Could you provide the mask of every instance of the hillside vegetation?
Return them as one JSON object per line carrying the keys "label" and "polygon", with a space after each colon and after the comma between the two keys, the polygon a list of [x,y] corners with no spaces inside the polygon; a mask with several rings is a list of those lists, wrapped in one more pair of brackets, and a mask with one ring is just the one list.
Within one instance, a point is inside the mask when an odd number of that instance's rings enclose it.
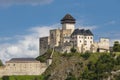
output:
{"label": "hillside vegetation", "polygon": [[112,54],[108,53],[92,53],[86,52],[85,54],[75,53],[68,53],[70,54],[66,53],[62,54],[58,52],[55,52],[53,56],[53,62],[48,68],[43,75],[44,76],[44,80],[104,80],[102,79],[108,80],[106,79],[110,78],[114,80],[119,80],[120,78],[119,69],[120,71],[120,55],[116,56],[117,55],[110,53]]}

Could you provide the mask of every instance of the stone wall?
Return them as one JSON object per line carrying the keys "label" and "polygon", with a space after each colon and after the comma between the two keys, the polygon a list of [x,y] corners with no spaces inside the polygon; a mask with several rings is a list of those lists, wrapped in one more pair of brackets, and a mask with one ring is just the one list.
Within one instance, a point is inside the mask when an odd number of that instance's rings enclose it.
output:
{"label": "stone wall", "polygon": [[50,30],[50,47],[52,48],[56,46],[59,46],[60,38],[60,29],[52,29],[54,30]]}
{"label": "stone wall", "polygon": [[27,62],[22,63],[24,62],[13,62],[9,63],[11,62],[5,63],[7,64],[3,67],[0,67],[0,77],[7,75],[9,76],[12,75],[40,75],[45,71],[47,67],[46,63],[40,63],[39,61],[37,62],[29,62],[31,63]]}
{"label": "stone wall", "polygon": [[100,42],[98,43],[99,47],[99,48],[108,49],[109,51],[109,39],[107,38],[100,38]]}
{"label": "stone wall", "polygon": [[44,54],[49,48],[50,42],[50,37],[42,37],[41,39],[40,37],[39,44],[39,49],[40,55]]}

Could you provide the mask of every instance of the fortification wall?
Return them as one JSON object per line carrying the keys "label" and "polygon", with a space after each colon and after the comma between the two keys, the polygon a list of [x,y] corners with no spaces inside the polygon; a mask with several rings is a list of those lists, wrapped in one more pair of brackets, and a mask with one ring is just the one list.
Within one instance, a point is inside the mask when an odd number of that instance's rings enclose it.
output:
{"label": "fortification wall", "polygon": [[6,66],[2,67],[0,67],[0,77],[4,76],[8,75],[6,76],[17,75],[40,75],[45,71],[47,67],[46,63],[7,63]]}

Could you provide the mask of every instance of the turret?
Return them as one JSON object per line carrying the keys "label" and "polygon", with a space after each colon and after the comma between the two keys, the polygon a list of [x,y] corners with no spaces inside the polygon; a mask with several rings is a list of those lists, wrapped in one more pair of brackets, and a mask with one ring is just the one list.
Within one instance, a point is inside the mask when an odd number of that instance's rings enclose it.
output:
{"label": "turret", "polygon": [[64,19],[61,19],[62,28],[63,30],[70,29],[71,29],[73,33],[75,26],[76,21],[75,23],[76,20],[69,14],[67,14],[62,18]]}

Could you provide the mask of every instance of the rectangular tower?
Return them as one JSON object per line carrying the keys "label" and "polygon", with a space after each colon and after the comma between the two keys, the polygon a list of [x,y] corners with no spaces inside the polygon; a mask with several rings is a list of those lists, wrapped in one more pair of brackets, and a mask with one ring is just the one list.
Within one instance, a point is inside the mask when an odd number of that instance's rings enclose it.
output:
{"label": "rectangular tower", "polygon": [[40,55],[44,54],[49,48],[50,42],[50,37],[41,37],[39,40],[39,44],[40,50],[39,48]]}

